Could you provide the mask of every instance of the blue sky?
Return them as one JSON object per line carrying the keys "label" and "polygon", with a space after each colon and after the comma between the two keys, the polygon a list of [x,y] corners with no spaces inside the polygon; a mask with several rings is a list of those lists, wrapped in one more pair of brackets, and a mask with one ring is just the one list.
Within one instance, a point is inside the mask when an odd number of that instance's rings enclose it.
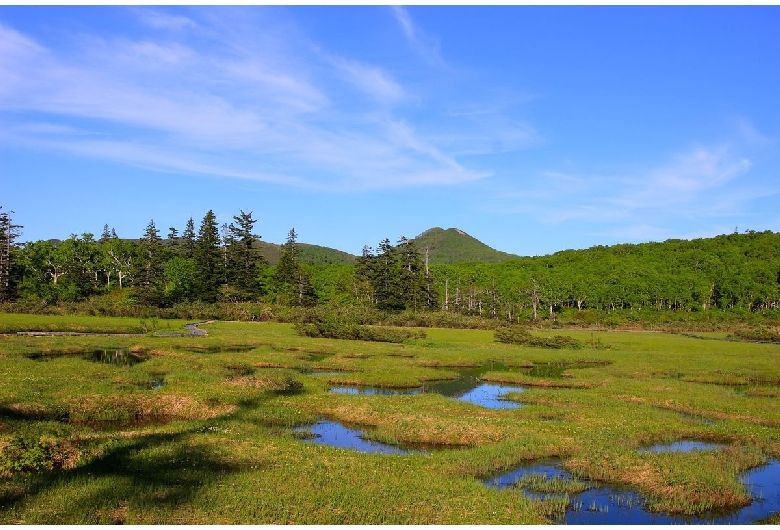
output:
{"label": "blue sky", "polygon": [[241,210],[254,212],[256,232],[266,241],[281,243],[293,226],[300,240],[358,254],[364,245],[374,246],[383,238],[413,237],[433,226],[460,228],[495,248],[522,255],[543,255],[570,248],[712,236],[744,229],[780,231],[780,65],[780,7],[562,7],[383,7],[1,7],[0,12],[0,203],[23,227],[22,241],[100,232],[107,222],[122,237],[139,237],[151,218],[164,236],[172,225],[181,231],[190,216],[198,225],[209,208],[225,223]]}

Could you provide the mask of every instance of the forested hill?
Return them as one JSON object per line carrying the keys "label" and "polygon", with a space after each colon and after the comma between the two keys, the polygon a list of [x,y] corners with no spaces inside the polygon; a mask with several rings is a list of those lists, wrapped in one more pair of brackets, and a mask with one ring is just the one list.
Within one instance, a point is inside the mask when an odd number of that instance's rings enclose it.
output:
{"label": "forested hill", "polygon": [[423,255],[428,249],[429,264],[449,264],[463,262],[495,263],[519,257],[514,255],[495,250],[461,230],[454,228],[444,229],[436,227],[424,232],[412,240]]}
{"label": "forested hill", "polygon": [[746,231],[712,238],[604,246],[598,246],[583,250],[568,250],[545,256],[520,258],[499,264],[480,263],[465,263],[434,266],[432,272],[436,278],[446,278],[451,292],[453,285],[472,299],[473,303],[514,300],[521,304],[537,303],[541,306],[608,309],[651,307],[676,310],[704,310],[714,307],[753,310],[778,308],[780,303],[780,234],[769,231],[762,232]]}
{"label": "forested hill", "polygon": [[[344,265],[354,264],[356,257],[348,253],[338,250],[313,244],[297,243],[299,261],[304,264],[315,266],[331,264]],[[271,265],[276,265],[280,258],[282,251],[282,245],[260,241],[256,241],[254,245],[265,259]]]}

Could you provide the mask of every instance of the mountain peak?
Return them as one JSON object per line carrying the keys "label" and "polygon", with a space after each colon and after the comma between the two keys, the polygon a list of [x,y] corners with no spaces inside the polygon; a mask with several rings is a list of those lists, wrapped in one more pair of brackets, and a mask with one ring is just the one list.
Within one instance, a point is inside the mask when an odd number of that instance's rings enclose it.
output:
{"label": "mountain peak", "polygon": [[430,263],[435,264],[447,264],[461,262],[496,262],[509,260],[518,257],[494,249],[485,244],[458,228],[443,229],[439,227],[434,227],[423,232],[414,239],[416,246],[423,251],[427,249]]}

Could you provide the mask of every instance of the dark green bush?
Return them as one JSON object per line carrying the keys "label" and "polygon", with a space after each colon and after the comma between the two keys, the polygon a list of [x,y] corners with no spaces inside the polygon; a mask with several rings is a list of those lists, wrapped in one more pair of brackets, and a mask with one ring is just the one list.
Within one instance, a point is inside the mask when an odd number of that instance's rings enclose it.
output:
{"label": "dark green bush", "polygon": [[286,376],[281,383],[280,388],[276,392],[280,394],[294,394],[303,391],[304,387],[303,383],[291,376]]}
{"label": "dark green bush", "polygon": [[557,349],[565,348],[574,349],[578,349],[583,347],[582,342],[574,338],[560,335],[556,335],[552,337],[538,337],[533,335],[523,328],[516,326],[507,326],[496,329],[494,336],[495,341],[513,344],[517,344],[535,347]]}
{"label": "dark green bush", "polygon": [[317,338],[327,338],[381,342],[401,343],[410,338],[425,338],[426,334],[422,331],[411,331],[407,330],[359,324],[354,321],[336,313],[331,314],[325,313],[308,312],[302,315],[302,320],[295,323],[295,329],[300,335]]}
{"label": "dark green bush", "polygon": [[60,467],[59,449],[56,442],[32,436],[16,435],[0,453],[0,472],[19,472],[49,470]]}
{"label": "dark green bush", "polygon": [[226,365],[226,368],[229,373],[230,377],[238,377],[251,375],[256,372],[255,368],[247,363],[241,362]]}

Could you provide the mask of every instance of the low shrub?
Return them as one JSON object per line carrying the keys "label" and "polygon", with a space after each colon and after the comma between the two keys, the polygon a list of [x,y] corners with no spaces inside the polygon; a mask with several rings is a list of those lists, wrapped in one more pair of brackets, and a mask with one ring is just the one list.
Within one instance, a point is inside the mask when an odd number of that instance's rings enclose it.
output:
{"label": "low shrub", "polygon": [[280,394],[294,394],[303,391],[304,387],[303,383],[291,376],[285,376],[281,382],[281,384],[279,388],[274,391]]}
{"label": "low shrub", "polygon": [[49,437],[17,434],[0,452],[0,475],[17,472],[43,471],[63,468],[67,459],[71,456],[73,449],[65,446],[63,441],[59,441]]}
{"label": "low shrub", "polygon": [[574,338],[560,335],[556,335],[552,337],[542,337],[534,336],[525,329],[517,326],[505,326],[495,330],[494,335],[495,341],[513,344],[517,344],[535,347],[557,349],[567,348],[572,349],[578,349],[583,347],[582,342]]}
{"label": "low shrub", "polygon": [[294,326],[299,335],[317,338],[326,338],[380,342],[401,343],[412,338],[426,338],[425,332],[375,326],[368,326],[344,319],[337,314],[328,314],[320,315],[310,312],[305,314],[302,321],[296,322]]}
{"label": "low shrub", "polygon": [[748,329],[744,330],[738,329],[733,332],[728,336],[731,338],[742,340],[765,342],[780,343],[780,332],[777,330],[771,330],[764,327],[760,327],[752,330]]}

